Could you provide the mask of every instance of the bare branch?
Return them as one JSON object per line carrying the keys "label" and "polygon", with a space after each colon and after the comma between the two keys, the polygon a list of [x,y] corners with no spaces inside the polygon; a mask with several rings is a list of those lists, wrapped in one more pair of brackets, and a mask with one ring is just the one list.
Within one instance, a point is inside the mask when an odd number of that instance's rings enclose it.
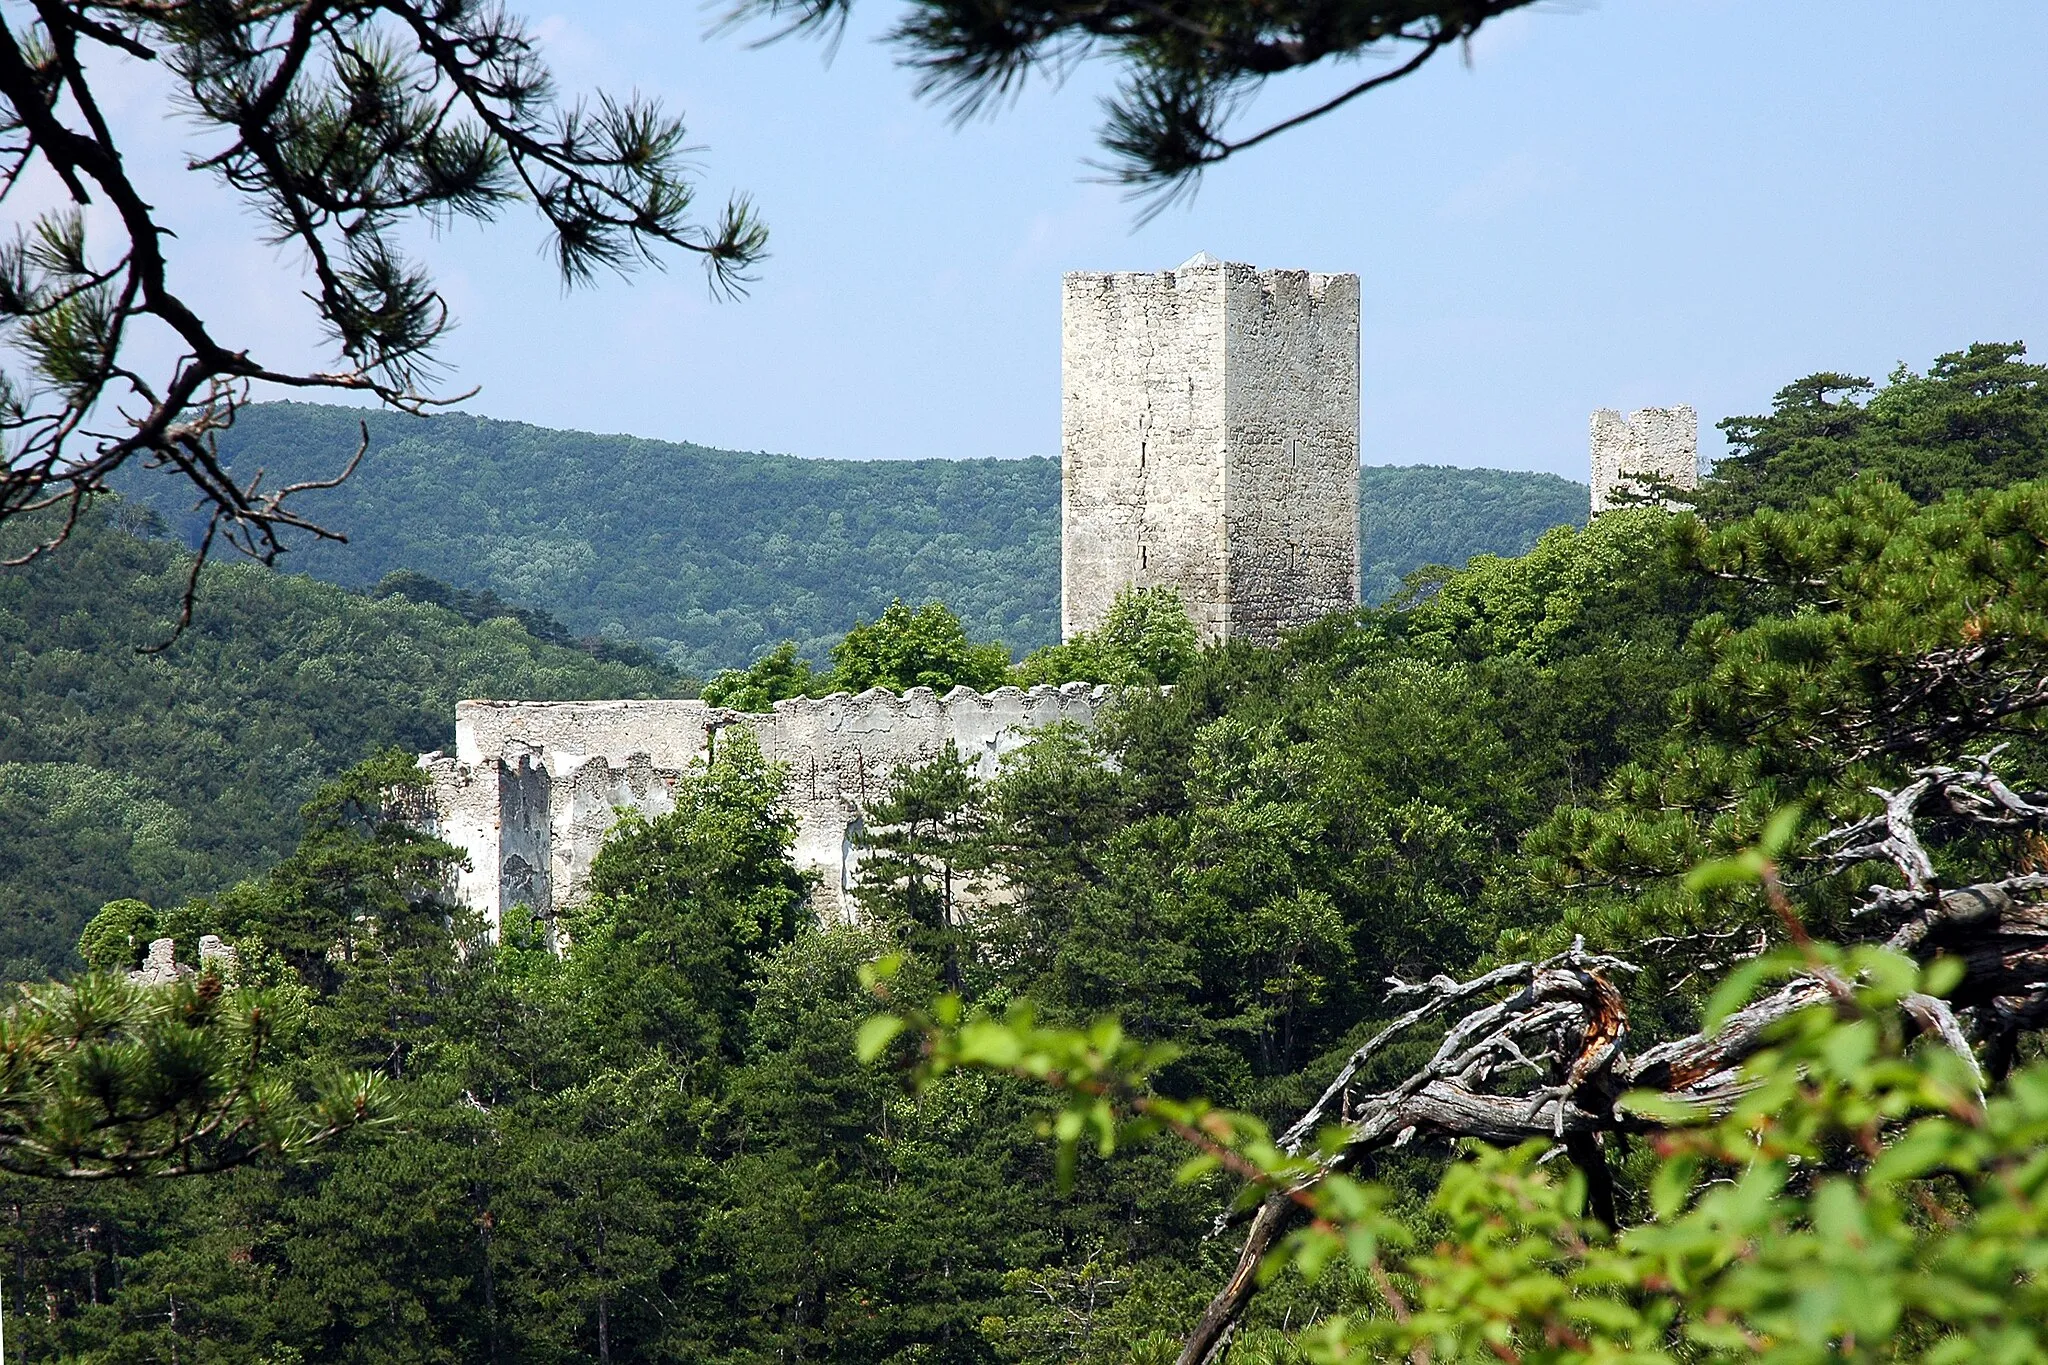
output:
{"label": "bare branch", "polygon": [[[1353,1168],[1374,1153],[1424,1136],[1510,1145],[1537,1137],[1558,1142],[1587,1171],[1598,1199],[1608,1178],[1598,1144],[1602,1135],[1655,1131],[1662,1123],[1616,1102],[1628,1091],[1649,1091],[1707,1117],[1725,1115],[1747,1090],[1742,1067],[1767,1045],[1777,1025],[1811,1007],[1845,1002],[1851,986],[1822,961],[1706,1030],[1626,1053],[1627,1017],[1609,976],[1635,968],[1618,958],[1590,953],[1579,939],[1568,952],[1540,962],[1510,962],[1466,983],[1439,976],[1421,985],[1393,981],[1389,998],[1427,997],[1356,1050],[1329,1087],[1280,1140],[1286,1151],[1301,1153],[1319,1129],[1329,1133],[1314,1175],[1264,1198],[1250,1222],[1236,1268],[1198,1321],[1181,1351],[1180,1365],[1209,1365],[1217,1359],[1257,1285],[1257,1267],[1295,1217],[1303,1191],[1329,1172]],[[1962,980],[1947,1000],[1914,991],[1899,1003],[1914,1028],[1968,1062],[1982,1103],[1986,1074],[1996,1081],[2010,1064],[2017,1031],[2048,1024],[2048,873],[2028,871],[1943,892],[1926,842],[1932,829],[1950,837],[1978,830],[2036,829],[2048,820],[2048,799],[2016,793],[1993,771],[1996,749],[1959,766],[1929,765],[1898,790],[1876,790],[1882,812],[1822,835],[1819,860],[1833,869],[1884,861],[1906,885],[1874,887],[1865,900],[1875,942],[1925,960],[1944,955],[1963,965]],[[1450,1023],[1430,1063],[1386,1091],[1354,1094],[1357,1073],[1387,1041],[1438,1011],[1518,986]],[[1731,928],[1649,942],[1665,951],[1699,941],[1726,942],[1746,931]],[[1536,1073],[1517,1088],[1499,1083],[1523,1072]],[[1990,1065],[1978,1063],[1976,1044],[1985,1044]],[[1801,935],[1788,901],[1781,909]]]}

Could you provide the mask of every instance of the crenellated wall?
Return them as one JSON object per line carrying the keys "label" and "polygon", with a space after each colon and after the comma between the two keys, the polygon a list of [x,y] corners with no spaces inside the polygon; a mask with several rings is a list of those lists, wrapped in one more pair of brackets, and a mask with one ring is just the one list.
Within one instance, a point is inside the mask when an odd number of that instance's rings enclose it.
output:
{"label": "crenellated wall", "polygon": [[504,911],[522,903],[545,913],[580,896],[597,851],[622,808],[653,816],[673,810],[675,782],[691,764],[703,762],[721,732],[742,726],[754,732],[766,757],[788,766],[786,798],[796,822],[794,862],[818,875],[817,905],[822,916],[848,916],[864,812],[884,798],[897,771],[937,757],[949,742],[986,777],[1038,727],[1062,721],[1090,727],[1109,689],[1070,684],[978,693],[963,686],[942,697],[925,688],[782,701],[769,713],[737,712],[693,701],[522,702],[469,700],[457,704],[455,753],[421,757],[433,785],[429,827],[470,854],[455,888],[460,899],[483,912],[495,930]]}

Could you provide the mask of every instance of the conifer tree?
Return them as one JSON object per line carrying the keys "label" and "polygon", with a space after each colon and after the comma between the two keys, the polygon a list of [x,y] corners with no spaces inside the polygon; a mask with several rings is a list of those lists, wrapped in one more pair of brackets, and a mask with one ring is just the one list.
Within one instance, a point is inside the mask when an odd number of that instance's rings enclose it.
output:
{"label": "conifer tree", "polygon": [[[540,214],[556,266],[567,284],[657,261],[671,249],[701,258],[717,290],[737,290],[765,248],[765,231],[743,198],[700,222],[682,123],[641,97],[563,102],[526,24],[498,6],[473,2],[260,4],[255,0],[57,0],[0,23],[0,130],[8,149],[0,193],[47,171],[62,199],[0,250],[0,331],[26,364],[0,373],[0,430],[6,437],[0,518],[57,506],[73,518],[122,466],[143,461],[185,480],[209,518],[199,560],[218,538],[269,562],[292,531],[331,536],[300,513],[295,495],[345,478],[355,462],[336,450],[333,477],[273,487],[221,463],[214,441],[254,382],[361,394],[413,413],[435,404],[433,349],[450,322],[445,301],[400,242],[413,223],[491,219],[521,200]],[[207,148],[189,170],[234,194],[308,268],[313,316],[335,355],[331,369],[295,369],[269,361],[208,323],[202,282],[181,278],[166,250],[167,224],[143,195],[105,111],[111,91],[145,61],[171,76],[179,116],[196,121]],[[177,361],[146,375],[136,345],[151,331],[171,337]],[[105,206],[106,239],[87,238],[87,206]]]}

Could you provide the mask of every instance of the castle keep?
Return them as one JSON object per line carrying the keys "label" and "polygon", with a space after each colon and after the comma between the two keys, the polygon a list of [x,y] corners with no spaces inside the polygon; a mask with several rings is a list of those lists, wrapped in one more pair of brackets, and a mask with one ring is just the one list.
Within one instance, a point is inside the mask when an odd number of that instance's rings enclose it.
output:
{"label": "castle keep", "polygon": [[1064,638],[1099,626],[1117,593],[1128,585],[1175,587],[1204,639],[1274,643],[1283,631],[1358,604],[1359,292],[1357,275],[1270,270],[1219,262],[1203,253],[1169,273],[1071,273],[1064,278],[1062,313],[1062,626]]}
{"label": "castle keep", "polygon": [[[1064,636],[1098,628],[1119,591],[1132,586],[1174,586],[1206,639],[1274,643],[1285,630],[1358,604],[1359,317],[1356,275],[1261,270],[1200,256],[1167,273],[1073,273],[1064,278],[1062,416],[1062,627]],[[421,757],[432,784],[423,821],[469,855],[455,891],[496,929],[504,912],[522,904],[546,915],[580,897],[605,835],[624,808],[655,817],[674,809],[677,780],[736,728],[751,731],[767,758],[788,766],[795,865],[816,875],[819,914],[847,917],[865,841],[864,812],[886,797],[898,770],[934,759],[949,743],[985,777],[1036,728],[1060,721],[1090,727],[1108,696],[1105,688],[1075,684],[935,694],[926,688],[787,700],[758,715],[687,700],[552,703],[474,700],[457,705],[455,752]],[[1692,487],[1698,442],[1691,408],[1596,413],[1593,422],[1593,511],[1645,477]]]}
{"label": "castle keep", "polygon": [[[1118,592],[1131,585],[1176,587],[1206,638],[1273,642],[1283,630],[1358,603],[1358,284],[1356,276],[1259,270],[1199,256],[1172,273],[1067,275],[1063,303],[1063,634],[1098,626]],[[504,912],[523,904],[545,915],[580,896],[603,838],[622,808],[656,816],[673,809],[676,780],[735,726],[751,729],[768,759],[789,765],[795,865],[817,875],[820,914],[846,917],[864,840],[863,812],[885,797],[897,770],[935,758],[949,742],[985,776],[1034,729],[1056,721],[1091,726],[1107,690],[1072,683],[1060,688],[887,692],[788,700],[759,715],[684,700],[551,703],[476,700],[457,705],[455,753],[422,756],[432,784],[426,822],[469,855],[456,893],[497,927]]]}

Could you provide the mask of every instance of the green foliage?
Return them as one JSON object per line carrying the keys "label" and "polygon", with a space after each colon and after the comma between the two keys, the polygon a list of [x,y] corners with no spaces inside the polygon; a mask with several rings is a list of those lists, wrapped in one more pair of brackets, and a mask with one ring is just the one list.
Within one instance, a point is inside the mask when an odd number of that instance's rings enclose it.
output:
{"label": "green foliage", "polygon": [[1068,642],[1035,650],[1011,672],[1012,681],[1022,686],[1080,681],[1111,685],[1152,685],[1176,683],[1199,652],[1199,637],[1176,590],[1167,585],[1149,588],[1129,587],[1118,594],[1098,631],[1078,633]]}
{"label": "green foliage", "polygon": [[921,686],[943,693],[959,685],[983,690],[1003,683],[1010,671],[1009,656],[1003,645],[972,643],[958,617],[936,600],[913,611],[899,597],[873,622],[859,621],[830,649],[835,668],[821,675],[797,655],[795,642],[787,641],[760,657],[748,669],[722,671],[703,691],[705,701],[749,711],[771,711],[774,702],[791,697],[828,695],[834,691],[857,693],[877,686],[899,692]]}
{"label": "green foliage", "polygon": [[940,964],[941,977],[955,990],[961,985],[961,951],[968,918],[967,908],[986,888],[973,879],[988,863],[980,788],[972,769],[950,741],[934,760],[898,774],[886,798],[864,814],[865,832],[854,895],[864,914],[894,929],[928,961]]}
{"label": "green foliage", "polygon": [[1001,684],[1007,677],[1011,663],[1006,649],[997,643],[979,644],[971,642],[959,618],[937,600],[913,610],[898,597],[875,621],[860,621],[830,650],[834,663],[832,682],[836,689],[857,693],[878,685],[898,692],[922,686],[943,694],[957,685],[984,690]]}
{"label": "green foliage", "polygon": [[[119,892],[161,901],[207,883],[212,869],[184,803],[160,798],[146,776],[75,762],[0,762],[0,975],[19,980],[46,975],[69,958],[69,942],[92,907]],[[46,739],[31,751],[55,755],[62,746]],[[58,698],[42,697],[44,720]]]}
{"label": "green foliage", "polygon": [[106,903],[89,922],[79,936],[78,953],[92,971],[107,973],[131,970],[141,966],[148,945],[156,934],[158,919],[155,909],[146,902],[130,897]]}
{"label": "green foliage", "polygon": [[705,685],[702,696],[709,704],[747,711],[764,712],[772,710],[774,702],[790,698],[824,694],[829,690],[828,675],[819,675],[808,661],[797,656],[795,641],[785,641],[758,659],[745,670],[725,670]]}
{"label": "green foliage", "polygon": [[786,860],[795,825],[781,801],[787,772],[763,759],[751,733],[741,728],[722,735],[711,764],[678,780],[674,811],[652,820],[629,813],[615,826],[591,869],[588,899],[562,922],[570,944],[568,978],[593,1011],[591,1043],[600,1056],[618,1050],[621,1067],[647,1049],[677,1050],[694,1057],[737,1057],[744,1045],[744,1022],[758,959],[794,937],[808,889]]}
{"label": "green foliage", "polygon": [[[1954,761],[1998,737],[2014,743],[2017,772],[2035,772],[2041,718],[2030,680],[2048,672],[2048,587],[2038,549],[2048,525],[2048,485],[2037,483],[1956,496],[1924,508],[1885,482],[1863,479],[1801,512],[1764,512],[1714,531],[1690,518],[1665,519],[1673,572],[1724,586],[1693,622],[1686,646],[1692,679],[1672,693],[1673,725],[1661,742],[1615,770],[1603,801],[1560,809],[1530,844],[1541,876],[1569,885],[1674,877],[1699,860],[1752,842],[1777,810],[1796,802],[1831,820],[1868,813],[1873,785],[1889,783],[1915,763]],[[1654,893],[1627,911],[1633,926],[1685,923],[1698,912]]]}
{"label": "green foliage", "polygon": [[[1056,460],[824,461],[561,431],[456,414],[419,418],[367,413],[372,444],[359,471],[341,488],[297,494],[308,514],[348,529],[349,542],[295,541],[287,564],[321,579],[365,590],[397,572],[437,601],[444,583],[476,612],[486,593],[559,621],[575,638],[638,640],[671,664],[699,677],[746,666],[781,640],[795,640],[796,656],[820,666],[847,623],[880,611],[892,600],[948,602],[976,638],[1002,640],[1020,654],[1058,641],[1059,472]],[[1520,554],[1549,526],[1585,521],[1586,488],[1545,474],[1371,465],[1360,471],[1365,600],[1389,597],[1406,573],[1429,564],[1462,564],[1475,553]],[[219,442],[228,464],[289,482],[324,477],[356,440],[361,409],[271,402],[243,408]],[[122,476],[122,492],[157,509],[190,540],[200,533],[185,492],[139,471]]]}
{"label": "green foliage", "polygon": [[509,603],[488,589],[476,592],[462,590],[411,570],[396,570],[383,576],[369,592],[373,598],[397,597],[450,610],[470,624],[477,625],[504,617],[514,621],[531,637],[544,643],[573,647],[601,661],[621,663],[657,671],[675,672],[644,647],[625,639],[604,635],[574,639],[566,627],[547,613]]}
{"label": "green foliage", "polygon": [[[390,745],[418,752],[451,746],[453,703],[475,695],[558,699],[689,694],[689,683],[664,670],[608,662],[537,640],[510,619],[470,625],[448,610],[393,597],[372,600],[326,585],[245,565],[208,569],[192,628],[166,653],[138,653],[168,638],[190,561],[177,547],[121,528],[149,529],[148,510],[118,503],[88,509],[68,544],[45,558],[0,576],[0,978],[35,979],[63,971],[85,920],[104,902],[131,895],[164,907],[254,873],[292,851],[299,809],[325,778]],[[0,552],[13,555],[47,532],[41,523],[22,521],[0,529]]]}
{"label": "green foliage", "polygon": [[[301,495],[309,514],[348,527],[350,542],[294,541],[291,567],[348,587],[368,588],[393,571],[405,570],[548,612],[577,637],[627,636],[697,677],[744,666],[783,639],[795,639],[798,655],[820,665],[849,622],[878,613],[894,598],[950,602],[977,635],[1028,648],[1057,638],[1059,468],[1054,460],[824,461],[561,431],[456,414],[419,418],[370,413],[371,447],[358,473],[340,488]],[[221,437],[222,456],[235,468],[265,467],[275,479],[319,478],[354,441],[360,410],[278,402],[250,406]],[[151,501],[189,537],[200,529],[183,520],[188,497],[138,473],[122,484],[124,494]]]}
{"label": "green foliage", "polygon": [[[1651,1217],[1617,1237],[1587,1218],[1583,1176],[1550,1177],[1538,1165],[1550,1144],[1476,1151],[1447,1169],[1430,1203],[1439,1236],[1427,1247],[1388,1186],[1319,1170],[1316,1157],[1282,1153],[1256,1118],[1157,1095],[1152,1088],[1172,1050],[1134,1041],[1109,1019],[1084,1029],[1043,1027],[1023,1005],[1000,1017],[965,1012],[959,997],[870,1018],[860,1033],[862,1055],[880,1058],[907,1029],[922,1040],[914,1076],[926,1087],[963,1068],[1030,1077],[1062,1096],[1048,1128],[1069,1171],[1083,1142],[1105,1155],[1169,1132],[1192,1151],[1180,1177],[1191,1181],[1226,1166],[1260,1189],[1287,1190],[1309,1177],[1313,1219],[1270,1254],[1266,1274],[1289,1266],[1315,1282],[1343,1266],[1361,1288],[1356,1306],[1296,1335],[1292,1344],[1311,1361],[1414,1356],[1446,1361],[1925,1360],[2034,1359],[2048,1349],[2035,1265],[2048,1229],[2048,1063],[2032,1066],[1987,1105],[1977,1098],[1970,1065],[1940,1046],[1907,1047],[1898,1002],[1955,976],[1873,948],[1840,952],[1816,945],[1763,961],[1749,981],[1823,971],[1862,984],[1838,1002],[1795,1014],[1745,1070],[1747,1086],[1726,1116],[1674,1129],[1654,1153]],[[883,987],[901,964],[884,959],[868,979]],[[1933,1175],[1948,1188],[1938,1196],[1921,1183]]]}
{"label": "green foliage", "polygon": [[225,1170],[268,1154],[297,1154],[366,1122],[376,1121],[387,1100],[387,1089],[373,1074],[330,1072],[308,1080],[304,1090],[275,1064],[291,1052],[305,1020],[292,993],[236,988],[213,974],[165,985],[135,985],[118,976],[92,975],[74,981],[27,987],[0,1020],[6,1047],[0,1063],[0,1170],[45,1179],[76,1181],[185,1175]]}
{"label": "green foliage", "polygon": [[1545,474],[1436,466],[1365,466],[1359,472],[1361,591],[1366,603],[1381,603],[1397,595],[1407,575],[1430,566],[1462,566],[1474,555],[1518,556],[1530,550],[1544,533],[1557,526],[1585,524],[1591,493],[1585,484]]}
{"label": "green foliage", "polygon": [[821,675],[797,654],[795,641],[785,641],[743,670],[726,670],[706,685],[702,697],[711,703],[752,711],[769,711],[777,700],[880,686],[898,691],[920,685],[942,693],[959,684],[983,690],[1006,683],[1022,686],[1080,681],[1118,685],[1152,685],[1176,682],[1200,651],[1196,631],[1174,589],[1130,587],[1118,595],[1099,632],[1084,632],[1064,644],[1041,647],[1013,669],[1002,645],[972,643],[957,616],[936,600],[913,611],[898,599],[873,622],[859,622],[830,650],[836,667]]}
{"label": "green foliage", "polygon": [[[479,928],[447,903],[448,871],[463,855],[460,849],[422,832],[414,822],[428,780],[412,755],[394,749],[361,763],[322,787],[301,810],[303,832],[294,853],[264,874],[216,896],[199,898],[164,918],[164,929],[182,930],[180,949],[195,952],[197,935],[207,929],[234,940],[253,936],[283,959],[307,985],[327,996],[343,992],[344,983],[356,979],[348,969],[361,955],[373,959],[406,956],[430,964],[477,935]],[[366,1039],[359,1045],[373,1053],[377,1044]],[[374,1010],[383,1004],[372,997],[363,1002]]]}
{"label": "green foliage", "polygon": [[1883,479],[1923,504],[1951,494],[1999,488],[2048,475],[2048,367],[2024,362],[2024,343],[1981,343],[1937,357],[1923,376],[1901,365],[1880,389],[1864,378],[1831,372],[1813,374],[1778,391],[1769,415],[1729,417],[1719,424],[1732,447],[1691,501],[1711,520],[1726,520],[1766,508],[1793,511],[1859,477]]}

